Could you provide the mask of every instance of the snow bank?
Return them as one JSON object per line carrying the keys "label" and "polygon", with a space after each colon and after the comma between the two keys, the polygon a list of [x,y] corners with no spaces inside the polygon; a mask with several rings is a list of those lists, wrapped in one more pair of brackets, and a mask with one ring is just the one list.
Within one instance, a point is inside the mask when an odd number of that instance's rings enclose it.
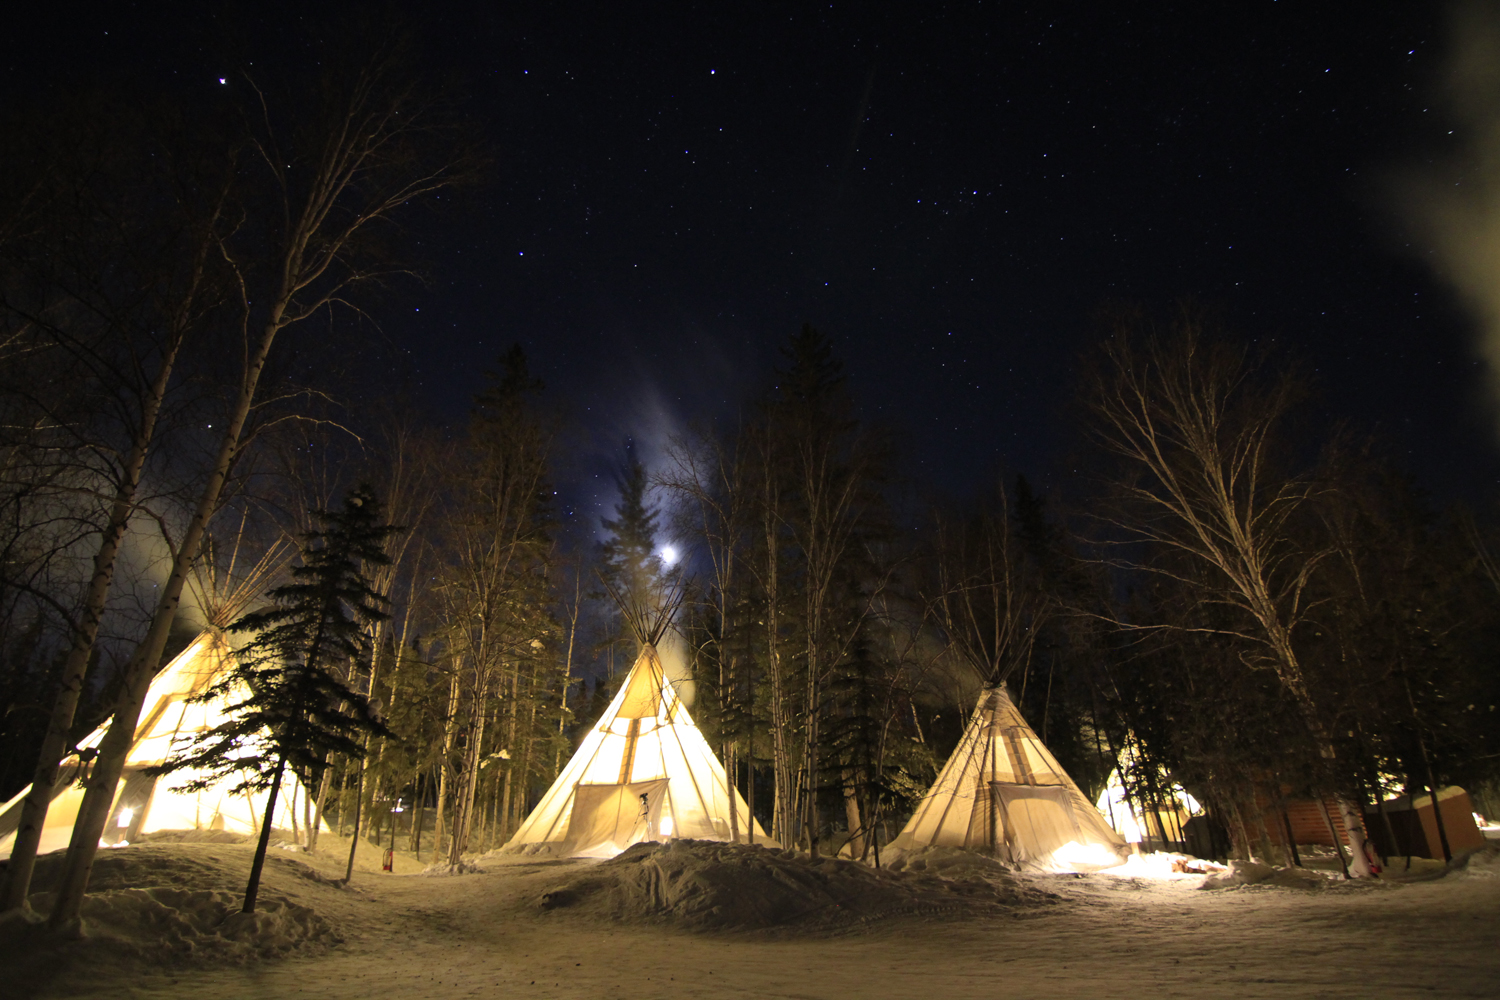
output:
{"label": "snow bank", "polygon": [[[1303,868],[1277,867],[1253,861],[1231,860],[1227,871],[1209,875],[1204,878],[1199,888],[1209,890],[1233,888],[1244,886],[1258,886],[1313,891],[1350,883],[1337,873],[1325,872]],[[1371,880],[1362,880],[1360,884],[1376,884]]]}
{"label": "snow bank", "polygon": [[[310,908],[285,901],[264,901],[252,915],[240,912],[242,899],[239,894],[215,890],[158,887],[119,889],[88,895],[82,905],[83,933],[91,941],[109,944],[143,959],[232,961],[276,957],[311,944],[332,945],[339,942],[330,925]],[[32,908],[43,913],[51,910],[51,893],[38,893],[31,897]]]}
{"label": "snow bank", "polygon": [[1500,877],[1500,846],[1487,846],[1472,851],[1455,859],[1451,865],[1453,874],[1462,877],[1470,877],[1491,878]]}
{"label": "snow bank", "polygon": [[10,913],[0,932],[0,964],[28,970],[27,976],[45,976],[88,966],[134,968],[232,965],[325,949],[341,941],[332,923],[305,902],[346,895],[331,879],[296,859],[268,856],[256,914],[241,914],[244,884],[253,852],[248,845],[200,839],[192,843],[162,843],[100,852],[81,911],[81,923],[75,936],[59,937],[42,926],[35,914],[50,913],[63,856],[55,853],[38,859],[34,891],[28,900],[31,912]]}
{"label": "snow bank", "polygon": [[944,869],[955,877],[941,877],[921,871],[891,871],[833,858],[810,859],[786,851],[718,842],[675,840],[665,844],[639,843],[615,858],[575,873],[569,881],[542,894],[542,909],[568,908],[629,923],[663,919],[693,930],[796,928],[800,931],[837,929],[897,917],[941,918],[997,915],[1057,901],[1055,896],[1018,883],[996,863],[977,856],[931,859],[930,866]]}
{"label": "snow bank", "polygon": [[897,855],[885,866],[892,871],[928,874],[948,879],[977,878],[1001,881],[1013,885],[1012,869],[993,858],[957,847],[930,847]]}
{"label": "snow bank", "polygon": [[446,862],[437,862],[426,866],[418,874],[423,877],[440,877],[478,873],[484,870],[481,866],[470,862],[461,860],[457,865]]}
{"label": "snow bank", "polygon": [[1181,880],[1199,878],[1204,875],[1213,875],[1229,871],[1228,866],[1188,855],[1174,852],[1154,852],[1147,854],[1131,854],[1122,865],[1101,870],[1100,874],[1129,879]]}
{"label": "snow bank", "polygon": [[254,843],[254,838],[248,835],[224,830],[194,830],[164,830],[141,835],[135,842],[136,846],[147,844],[184,843],[240,844]]}

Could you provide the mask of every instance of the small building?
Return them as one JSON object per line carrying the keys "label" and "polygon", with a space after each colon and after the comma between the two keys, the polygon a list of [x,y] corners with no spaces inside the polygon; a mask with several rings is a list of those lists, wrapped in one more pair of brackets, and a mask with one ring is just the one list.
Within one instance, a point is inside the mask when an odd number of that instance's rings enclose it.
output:
{"label": "small building", "polygon": [[[1409,855],[1440,860],[1444,857],[1431,795],[1422,795],[1414,796],[1404,795],[1381,803],[1380,809],[1370,808],[1366,813],[1366,826],[1380,853],[1389,857]],[[1437,797],[1450,854],[1455,855],[1485,846],[1487,841],[1474,820],[1474,806],[1469,793],[1461,787],[1449,786],[1438,791]]]}

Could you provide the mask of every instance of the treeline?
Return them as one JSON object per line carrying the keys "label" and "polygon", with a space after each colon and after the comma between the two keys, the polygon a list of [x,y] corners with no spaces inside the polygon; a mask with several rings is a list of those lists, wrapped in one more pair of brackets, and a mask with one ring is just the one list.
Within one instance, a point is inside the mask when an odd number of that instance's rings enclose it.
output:
{"label": "treeline", "polygon": [[780,837],[812,848],[835,827],[856,856],[869,856],[872,837],[889,838],[950,750],[980,683],[1008,682],[1028,719],[1092,799],[1116,767],[1138,812],[1170,807],[1180,785],[1205,804],[1241,854],[1283,846],[1284,831],[1265,827],[1288,797],[1334,801],[1355,838],[1349,864],[1360,873],[1367,858],[1359,834],[1365,809],[1393,795],[1463,783],[1483,799],[1495,788],[1500,681],[1490,653],[1500,621],[1490,530],[1460,506],[1439,512],[1371,440],[1309,422],[1311,387],[1289,359],[1239,341],[1190,306],[1159,322],[1128,309],[1105,318],[1076,386],[1081,475],[1074,496],[1043,498],[1020,476],[963,503],[934,499],[896,477],[897,462],[877,430],[859,424],[827,342],[807,328],[791,340],[771,390],[748,404],[732,431],[706,432],[678,445],[658,479],[661,502],[676,513],[675,534],[701,552],[686,632],[694,652],[699,717],[744,785],[770,777],[769,815]]}
{"label": "treeline", "polygon": [[1131,795],[1148,806],[1182,784],[1215,813],[1242,852],[1267,836],[1246,818],[1286,794],[1334,799],[1350,820],[1393,791],[1495,781],[1500,570],[1490,525],[1456,509],[1438,512],[1374,446],[1306,418],[1307,386],[1284,357],[1259,352],[1187,309],[1160,323],[1125,311],[1103,325],[1077,384],[1081,482],[1063,497],[1006,477],[966,501],[933,497],[906,477],[891,434],[863,420],[828,339],[804,327],[731,423],[698,427],[648,471],[627,450],[605,545],[566,536],[553,509],[565,401],[551,399],[518,346],[499,359],[463,428],[434,427],[388,393],[375,405],[339,379],[375,290],[408,271],[400,242],[418,210],[475,174],[469,132],[413,78],[396,47],[380,44],[274,86],[247,73],[199,104],[139,105],[96,94],[13,123],[0,232],[0,678],[5,795],[32,782],[5,903],[23,900],[48,794],[81,737],[104,723],[54,920],[74,917],[152,675],[200,629],[227,630],[316,554],[320,517],[366,495],[394,530],[360,577],[389,610],[362,620],[363,638],[322,659],[339,690],[369,701],[380,721],[355,751],[283,757],[337,826],[447,862],[503,843],[559,770],[636,652],[621,614],[650,615],[672,590],[687,594],[675,620],[694,694],[692,711],[754,810],[781,843],[875,859],[952,748],[983,684],[1008,683],[1033,726],[1091,798],[1118,765]]}

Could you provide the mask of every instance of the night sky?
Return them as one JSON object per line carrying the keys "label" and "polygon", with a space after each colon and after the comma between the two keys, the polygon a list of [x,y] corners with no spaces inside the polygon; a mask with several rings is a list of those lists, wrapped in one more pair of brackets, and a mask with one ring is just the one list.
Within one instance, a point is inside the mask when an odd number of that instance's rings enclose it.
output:
{"label": "night sky", "polygon": [[[1163,311],[1183,295],[1198,298],[1248,338],[1275,338],[1317,372],[1320,410],[1373,434],[1440,498],[1485,499],[1500,470],[1469,320],[1400,222],[1392,179],[1457,143],[1438,88],[1447,49],[1444,6],[1417,2],[1136,4],[428,4],[406,6],[430,70],[450,77],[495,150],[489,180],[423,236],[430,283],[380,303],[385,370],[414,382],[439,417],[460,422],[484,368],[512,341],[523,344],[554,399],[576,415],[566,488],[584,513],[608,500],[607,472],[625,435],[635,435],[648,459],[687,420],[728,416],[769,383],[778,346],[805,321],[833,338],[864,416],[897,431],[905,476],[941,491],[967,493],[1002,467],[1071,491],[1074,435],[1065,412],[1078,354],[1098,332],[1092,315],[1109,301],[1134,300]],[[38,21],[31,46],[7,46],[8,99],[70,84],[77,71],[153,75],[183,88],[215,86],[220,72],[196,40],[213,7],[112,4],[107,12]],[[276,36],[274,5],[254,5],[268,39]],[[298,55],[268,47],[263,72]]]}

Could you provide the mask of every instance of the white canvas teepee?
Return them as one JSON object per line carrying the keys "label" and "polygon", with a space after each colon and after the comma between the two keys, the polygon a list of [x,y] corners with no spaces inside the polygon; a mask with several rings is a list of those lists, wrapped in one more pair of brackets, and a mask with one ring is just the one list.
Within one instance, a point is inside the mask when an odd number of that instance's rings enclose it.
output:
{"label": "white canvas teepee", "polygon": [[1140,758],[1132,747],[1120,752],[1117,766],[1111,770],[1108,780],[1096,803],[1098,811],[1129,845],[1144,845],[1144,850],[1185,850],[1185,830],[1188,820],[1203,813],[1202,805],[1180,784],[1163,771],[1158,772],[1153,790],[1156,794],[1142,798],[1138,783],[1134,795],[1126,785],[1122,769],[1133,775],[1140,773]]}
{"label": "white canvas teepee", "polygon": [[[141,835],[170,830],[219,830],[250,835],[258,832],[265,806],[265,792],[230,794],[231,778],[198,792],[180,792],[173,789],[197,775],[188,769],[157,778],[143,771],[164,761],[171,751],[174,739],[208,731],[223,721],[228,698],[198,704],[189,700],[212,685],[229,665],[233,652],[223,633],[212,628],[205,631],[156,675],[150,686],[103,840],[110,844],[130,842]],[[66,848],[84,791],[77,784],[79,764],[65,766],[44,827],[39,853]],[[307,792],[293,775],[283,778],[274,827],[299,832],[306,822]],[[27,786],[0,809],[0,857],[8,857]],[[104,733],[101,727],[78,745],[85,754],[97,746]]]}
{"label": "white canvas teepee", "polygon": [[730,841],[730,808],[734,808],[736,840],[775,846],[751,817],[742,797],[729,786],[724,769],[688,713],[663,669],[654,643],[647,643],[610,705],[541,800],[503,850],[610,858],[636,842],[676,838]]}
{"label": "white canvas teepee", "polygon": [[933,846],[959,847],[985,853],[1010,863],[1045,871],[1062,871],[1113,866],[1123,861],[1124,842],[1088,801],[1023,718],[1001,685],[985,689],[958,746],[891,847],[902,852]]}

